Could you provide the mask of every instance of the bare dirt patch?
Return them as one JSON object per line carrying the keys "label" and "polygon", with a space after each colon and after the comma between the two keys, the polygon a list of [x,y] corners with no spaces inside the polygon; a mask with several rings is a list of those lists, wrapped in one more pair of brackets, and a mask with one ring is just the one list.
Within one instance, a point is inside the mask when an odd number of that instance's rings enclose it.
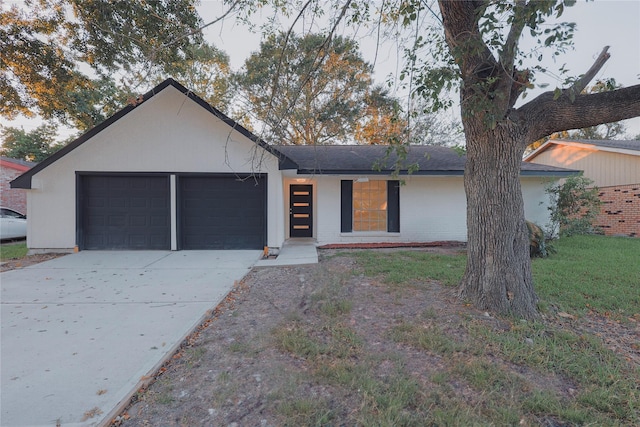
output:
{"label": "bare dirt patch", "polygon": [[22,258],[9,260],[1,263],[0,266],[0,272],[3,272],[23,268],[46,261],[66,255],[68,255],[64,253],[46,253],[42,254],[38,254],[28,255]]}
{"label": "bare dirt patch", "polygon": [[[577,386],[570,380],[491,357],[491,348],[472,336],[475,326],[497,331],[512,328],[511,321],[495,318],[460,302],[453,289],[434,282],[415,283],[400,287],[384,284],[362,274],[356,260],[348,251],[322,250],[319,265],[275,268],[254,268],[217,308],[212,317],[184,342],[182,347],[159,371],[150,385],[138,391],[128,408],[113,421],[112,426],[268,426],[293,425],[366,425],[366,413],[384,411],[384,402],[374,396],[375,387],[385,388],[391,394],[422,394],[421,403],[413,403],[416,414],[399,414],[408,420],[424,411],[446,405],[462,396],[474,407],[483,405],[483,397],[468,379],[467,369],[490,370],[476,355],[481,354],[502,372],[508,372],[500,393],[526,392],[538,388],[571,398]],[[586,321],[553,318],[555,326],[585,331],[598,325],[598,334],[615,328],[610,337],[624,337],[609,344],[632,364],[637,363],[638,328],[633,322],[613,325],[593,319]],[[406,337],[416,333],[428,336],[427,349],[405,343]],[[551,418],[520,419],[522,425],[559,425]],[[418,250],[454,253],[461,248],[423,248]]]}

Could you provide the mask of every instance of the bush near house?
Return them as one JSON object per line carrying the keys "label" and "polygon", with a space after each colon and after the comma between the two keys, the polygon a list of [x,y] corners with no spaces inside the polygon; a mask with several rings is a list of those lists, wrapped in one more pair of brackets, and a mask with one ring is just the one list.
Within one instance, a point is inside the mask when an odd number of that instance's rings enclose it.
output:
{"label": "bush near house", "polygon": [[560,236],[601,233],[599,229],[594,226],[594,221],[598,214],[602,203],[599,197],[599,189],[593,186],[593,181],[581,174],[566,179],[560,182],[555,182],[547,186],[545,190],[551,201],[548,208],[550,212],[550,226],[549,235],[555,235],[555,230],[559,230]]}

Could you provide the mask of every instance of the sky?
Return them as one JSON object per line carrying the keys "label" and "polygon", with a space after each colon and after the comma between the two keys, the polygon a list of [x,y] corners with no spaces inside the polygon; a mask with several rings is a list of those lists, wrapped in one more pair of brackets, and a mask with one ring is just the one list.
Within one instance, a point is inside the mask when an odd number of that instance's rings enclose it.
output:
{"label": "sky", "polygon": [[[577,23],[577,30],[574,37],[574,50],[557,56],[554,62],[551,55],[546,55],[544,66],[552,72],[537,79],[538,83],[548,83],[552,89],[562,83],[554,74],[565,63],[573,75],[579,75],[588,69],[605,46],[610,46],[609,52],[611,57],[596,78],[612,78],[624,86],[640,84],[640,0],[599,0],[591,1],[579,0],[575,6],[566,9],[560,20]],[[228,54],[232,69],[239,70],[248,56],[259,49],[261,35],[236,22],[232,18],[228,18],[205,29],[205,37],[211,43]],[[366,32],[355,33],[365,59],[374,65],[374,76],[379,83],[384,83],[389,75],[397,75],[400,65],[397,53],[398,49],[393,43],[387,43],[376,49],[376,40]],[[222,1],[202,0],[198,10],[204,22],[210,22],[222,14],[225,9]],[[0,118],[0,125],[21,126],[28,131],[36,127],[40,122],[31,120],[21,119],[11,122]],[[628,135],[633,136],[640,134],[640,118],[625,121]],[[61,136],[68,136],[72,131],[61,129]],[[531,92],[527,99],[532,99],[540,90]]]}

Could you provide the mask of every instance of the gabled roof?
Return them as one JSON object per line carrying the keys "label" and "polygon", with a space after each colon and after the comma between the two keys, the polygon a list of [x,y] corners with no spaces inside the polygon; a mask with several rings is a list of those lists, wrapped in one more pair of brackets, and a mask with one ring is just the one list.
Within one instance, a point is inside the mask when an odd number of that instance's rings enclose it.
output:
{"label": "gabled roof", "polygon": [[3,156],[0,156],[0,166],[5,167],[11,168],[22,172],[26,171],[35,166],[37,163],[19,159],[11,158]]}
{"label": "gabled roof", "polygon": [[[287,146],[272,146],[217,109],[173,79],[169,78],[140,97],[140,101],[134,105],[129,105],[15,179],[11,183],[12,188],[31,188],[33,176],[83,144],[102,131],[170,86],[175,88],[226,124],[278,158],[280,170],[295,169],[302,174],[389,174],[395,171],[398,154],[387,146],[357,145]],[[406,157],[401,163],[400,174],[408,174],[410,168],[412,173],[419,175],[463,175],[466,158],[452,149],[438,146],[409,146]],[[568,176],[579,171],[528,163],[523,163],[520,175],[545,176]]]}
{"label": "gabled roof", "polygon": [[570,146],[587,150],[596,151],[600,151],[637,156],[640,156],[640,141],[636,140],[587,140],[578,139],[574,140],[549,140],[547,141],[531,153],[524,158],[527,163],[543,152],[554,146]]}
{"label": "gabled roof", "polygon": [[11,188],[31,188],[31,177],[75,149],[135,109],[147,102],[156,95],[161,92],[169,86],[173,87],[187,96],[196,103],[232,128],[248,138],[266,150],[279,157],[281,161],[286,161],[282,154],[273,152],[272,148],[263,140],[232,119],[227,116],[219,110],[215,108],[191,91],[173,79],[169,78],[158,85],[139,98],[140,102],[135,105],[129,105],[124,108],[100,124],[91,129],[63,148],[44,160],[28,171],[11,181]]}
{"label": "gabled roof", "polygon": [[[398,155],[397,151],[386,146],[374,145],[321,145],[317,146],[274,146],[277,152],[284,154],[291,163],[285,164],[281,162],[280,169],[297,169],[299,174],[327,174],[331,175],[370,174],[382,174],[387,175],[395,171]],[[467,158],[453,149],[439,146],[414,145],[406,147],[406,157],[400,161],[400,174],[462,176]],[[548,176],[559,177],[573,175],[580,171],[522,162],[521,175],[526,176]]]}

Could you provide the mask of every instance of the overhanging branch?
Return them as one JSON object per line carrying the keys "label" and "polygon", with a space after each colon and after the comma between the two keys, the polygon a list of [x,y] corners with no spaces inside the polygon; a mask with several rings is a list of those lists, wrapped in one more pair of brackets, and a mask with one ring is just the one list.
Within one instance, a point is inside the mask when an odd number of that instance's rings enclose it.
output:
{"label": "overhanging branch", "polygon": [[556,132],[573,129],[580,129],[607,123],[615,122],[640,116],[640,85],[636,85],[611,91],[591,94],[580,94],[572,100],[566,94],[555,100],[553,92],[547,92],[541,95],[534,100],[517,110],[517,114],[528,128],[527,142],[532,142]]}
{"label": "overhanging branch", "polygon": [[581,93],[593,79],[602,68],[606,62],[610,58],[610,54],[608,52],[609,46],[605,46],[600,54],[594,63],[589,70],[568,89],[576,95]]}

